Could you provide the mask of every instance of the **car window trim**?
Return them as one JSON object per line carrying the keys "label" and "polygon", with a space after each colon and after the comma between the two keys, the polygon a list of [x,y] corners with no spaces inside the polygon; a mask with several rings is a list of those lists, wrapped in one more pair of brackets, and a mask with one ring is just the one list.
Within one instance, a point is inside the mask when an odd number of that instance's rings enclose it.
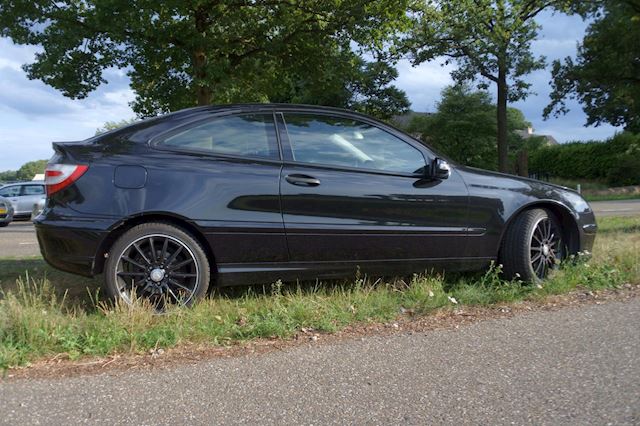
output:
{"label": "car window trim", "polygon": [[14,188],[17,187],[18,189],[18,195],[0,195],[0,196],[5,197],[17,197],[21,196],[22,190],[21,185],[17,185],[13,184],[15,185],[7,185],[1,188],[2,189]]}
{"label": "car window trim", "polygon": [[[44,185],[40,184],[34,184],[29,183],[25,184],[19,185],[21,187],[20,190],[20,196],[32,196],[45,195],[45,190]],[[42,191],[42,193],[34,194],[26,194],[25,192],[27,187],[41,187]]]}
{"label": "car window trim", "polygon": [[[170,129],[155,136],[149,140],[148,144],[151,148],[163,151],[194,154],[203,154],[207,156],[235,159],[243,159],[261,161],[281,164],[282,160],[282,152],[275,113],[272,109],[264,109],[262,110],[221,112],[222,113],[185,123],[177,127]],[[163,145],[159,144],[169,137],[179,133],[206,123],[227,117],[241,116],[244,115],[271,115],[274,131],[277,157],[264,157],[218,153],[209,150],[193,148],[181,148],[173,146]]]}
{"label": "car window trim", "polygon": [[372,173],[379,174],[406,177],[411,177],[424,176],[424,174],[375,169],[344,166],[324,163],[312,163],[295,160],[293,156],[293,150],[290,139],[285,117],[285,113],[301,115],[318,115],[330,117],[338,117],[360,122],[370,125],[394,137],[400,141],[408,145],[420,153],[422,156],[425,168],[429,167],[429,161],[423,150],[408,141],[404,138],[397,136],[395,131],[390,131],[382,127],[373,120],[367,120],[360,117],[351,115],[347,113],[319,112],[314,111],[310,112],[297,110],[285,110],[281,111],[277,111],[275,115],[280,115],[284,128],[286,137],[280,139],[283,146],[283,150],[286,154],[283,157],[283,163],[291,165],[318,166],[334,170],[343,170],[351,172],[356,171],[364,171],[370,174]]}
{"label": "car window trim", "polygon": [[337,171],[353,173],[358,173],[402,177],[417,179],[426,179],[427,177],[425,173],[411,173],[388,171],[374,169],[343,166],[334,165],[323,163],[313,163],[297,161],[289,161],[285,160],[282,164],[286,166],[310,168],[317,169]]}

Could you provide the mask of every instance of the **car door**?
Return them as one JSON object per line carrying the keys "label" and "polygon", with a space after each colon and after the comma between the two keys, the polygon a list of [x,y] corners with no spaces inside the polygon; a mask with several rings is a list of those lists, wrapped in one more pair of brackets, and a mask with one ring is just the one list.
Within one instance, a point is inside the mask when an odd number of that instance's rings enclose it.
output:
{"label": "car door", "polygon": [[0,189],[0,195],[6,198],[11,203],[14,210],[14,214],[18,214],[19,203],[21,190],[20,185],[8,185]]}
{"label": "car door", "polygon": [[380,261],[390,262],[411,259],[444,259],[461,257],[464,252],[467,230],[468,191],[460,176],[454,171],[448,180],[434,180],[426,177],[425,168],[434,156],[397,132],[372,121],[346,115],[294,112],[284,112],[280,117],[283,121],[281,135],[283,146],[284,165],[281,177],[281,195],[283,215],[290,257],[293,262],[353,262],[360,263]]}
{"label": "car door", "polygon": [[35,205],[41,200],[46,197],[44,187],[42,184],[24,184],[22,188],[18,203],[18,207],[20,211],[20,214],[31,214]]}
{"label": "car door", "polygon": [[[171,207],[172,211],[195,222],[203,231],[213,250],[218,271],[223,276],[228,272],[233,272],[237,276],[243,271],[251,269],[254,274],[269,269],[269,265],[252,269],[247,265],[283,262],[288,261],[288,255],[280,205],[279,188],[281,161],[273,111],[252,110],[208,118],[171,131],[151,143],[158,151],[146,159],[150,162],[144,164],[149,174],[149,181],[158,187],[180,184],[184,189],[184,196],[176,196],[175,192],[167,192],[166,199],[159,196],[146,204],[141,210],[150,210]],[[171,173],[166,173],[167,164],[172,164]],[[137,204],[128,198],[127,206]]]}

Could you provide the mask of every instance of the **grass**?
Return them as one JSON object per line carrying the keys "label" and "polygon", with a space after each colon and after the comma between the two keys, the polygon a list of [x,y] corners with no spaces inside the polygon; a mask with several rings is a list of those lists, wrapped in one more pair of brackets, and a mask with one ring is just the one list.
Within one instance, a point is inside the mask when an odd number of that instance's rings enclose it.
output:
{"label": "grass", "polygon": [[609,194],[603,195],[583,194],[585,200],[590,201],[612,201],[627,200],[631,200],[640,199],[640,194]]}
{"label": "grass", "polygon": [[606,190],[609,186],[604,182],[595,180],[573,179],[569,179],[553,177],[549,177],[549,182],[554,184],[576,189],[579,184],[583,191],[600,190]]}
{"label": "grass", "polygon": [[338,282],[285,285],[279,282],[269,286],[225,290],[197,304],[191,309],[175,309],[161,316],[155,315],[143,306],[109,306],[101,302],[98,282],[58,272],[45,265],[41,259],[0,259],[0,285],[3,294],[0,300],[0,370],[26,364],[41,358],[60,356],[76,359],[86,356],[103,356],[116,353],[136,353],[188,343],[220,345],[262,337],[290,337],[303,327],[325,332],[333,332],[353,323],[384,322],[397,319],[404,308],[422,316],[438,309],[449,309],[456,305],[488,305],[544,298],[551,294],[565,293],[580,286],[589,289],[604,289],[630,282],[640,282],[640,218],[602,218],[593,260],[588,263],[568,263],[541,287],[502,281],[496,267],[484,274],[453,276],[418,276],[405,280],[388,281],[359,278],[346,282]]}
{"label": "grass", "polygon": [[597,195],[590,193],[596,191],[601,191],[609,189],[609,187],[604,181],[590,180],[582,180],[551,177],[548,182],[574,189],[576,189],[579,184],[581,187],[582,194],[587,201],[614,201],[623,200],[640,199],[640,194],[609,194]]}

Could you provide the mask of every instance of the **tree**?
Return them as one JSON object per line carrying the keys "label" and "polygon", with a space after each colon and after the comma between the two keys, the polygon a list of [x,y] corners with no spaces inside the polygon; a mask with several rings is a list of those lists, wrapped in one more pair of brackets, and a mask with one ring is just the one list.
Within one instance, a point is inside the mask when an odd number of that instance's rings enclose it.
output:
{"label": "tree", "polygon": [[213,102],[266,101],[281,81],[288,81],[292,75],[314,76],[321,69],[325,56],[351,45],[381,48],[384,41],[392,31],[401,28],[406,19],[405,10],[408,0],[384,0],[373,2],[366,0],[234,0],[222,2],[208,0],[151,2],[143,0],[83,1],[16,0],[0,3],[0,34],[11,37],[16,43],[39,45],[44,49],[37,54],[35,62],[24,67],[30,78],[40,79],[72,98],[82,98],[105,82],[103,70],[114,67],[126,69],[137,97],[132,106],[140,117],[197,105],[206,105]]}
{"label": "tree", "polygon": [[0,172],[0,183],[4,182],[8,182],[12,181],[17,180],[17,172],[12,170],[5,170],[7,171]]}
{"label": "tree", "polygon": [[27,162],[20,167],[16,173],[16,180],[32,180],[36,174],[44,174],[48,160],[37,160],[35,161]]}
{"label": "tree", "polygon": [[391,84],[398,76],[397,70],[387,61],[381,60],[370,62],[364,60],[348,47],[324,53],[322,65],[311,74],[292,74],[279,78],[267,93],[269,100],[275,102],[326,105],[354,110],[385,120],[404,113],[408,110],[410,103],[405,92]]}
{"label": "tree", "polygon": [[127,126],[134,123],[138,121],[137,119],[133,118],[131,119],[123,119],[119,121],[108,121],[104,123],[103,127],[96,129],[96,135],[104,133],[123,127]]}
{"label": "tree", "polygon": [[609,0],[602,3],[604,7],[589,11],[585,15],[596,18],[588,27],[582,42],[579,46],[576,60],[570,57],[553,63],[551,103],[546,107],[544,114],[547,119],[552,114],[556,116],[569,112],[565,102],[567,98],[575,98],[582,104],[587,117],[587,125],[599,125],[603,123],[609,123],[615,126],[624,126],[627,131],[640,133],[640,0]]}
{"label": "tree", "polygon": [[479,80],[479,88],[485,89],[493,84],[497,89],[497,146],[499,171],[508,171],[508,103],[523,99],[529,94],[530,85],[522,78],[532,71],[543,68],[545,63],[544,58],[534,57],[531,51],[531,43],[537,36],[539,27],[534,18],[546,8],[553,7],[561,9],[571,2],[544,0],[426,0],[415,16],[415,24],[410,36],[404,40],[403,47],[409,53],[414,65],[443,56],[445,64],[455,62],[459,67],[451,74],[457,82],[474,81]]}
{"label": "tree", "polygon": [[[467,85],[459,84],[444,89],[435,114],[415,117],[409,125],[407,130],[411,133],[419,135],[426,142],[453,159],[463,164],[486,169],[496,169],[498,164],[496,144],[497,120],[496,107],[490,94],[485,91],[472,91]],[[509,108],[508,112],[509,118],[508,140],[511,154],[515,155],[526,144],[516,131],[527,128],[531,124],[526,121],[522,112],[514,108]]]}

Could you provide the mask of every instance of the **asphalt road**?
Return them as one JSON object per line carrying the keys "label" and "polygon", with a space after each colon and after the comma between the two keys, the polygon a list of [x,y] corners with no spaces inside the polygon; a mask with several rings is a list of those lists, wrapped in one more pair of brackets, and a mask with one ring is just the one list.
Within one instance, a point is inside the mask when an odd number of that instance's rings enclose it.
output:
{"label": "asphalt road", "polygon": [[39,246],[37,240],[34,225],[28,221],[18,221],[10,223],[7,227],[0,228],[0,258],[7,257],[17,257],[36,256],[40,254]]}
{"label": "asphalt road", "polygon": [[[14,222],[5,228],[0,228],[0,258],[8,257],[36,256],[40,254],[34,228],[30,222]],[[617,216],[640,215],[640,200],[626,200],[620,201],[594,202],[590,203],[597,216],[601,217],[606,216]]]}
{"label": "asphalt road", "polygon": [[314,343],[260,355],[216,359],[160,370],[108,373],[95,376],[0,383],[0,423],[9,424],[330,424],[630,424],[640,424],[640,297],[628,301],[528,313],[510,318],[484,321],[457,329],[364,338],[328,344]]}

